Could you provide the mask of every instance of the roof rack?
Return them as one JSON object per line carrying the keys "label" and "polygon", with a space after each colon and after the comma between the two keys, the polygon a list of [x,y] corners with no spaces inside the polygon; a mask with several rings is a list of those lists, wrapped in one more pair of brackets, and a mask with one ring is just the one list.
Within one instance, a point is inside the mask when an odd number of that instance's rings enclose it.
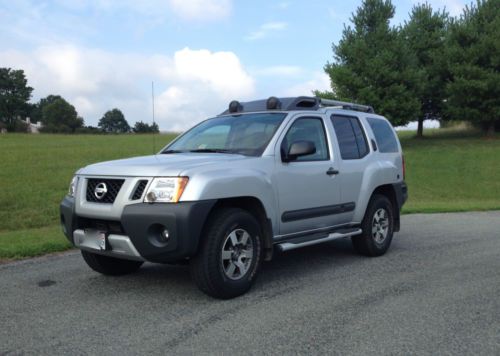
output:
{"label": "roof rack", "polygon": [[329,107],[372,113],[374,113],[374,109],[370,106],[340,101],[308,96],[301,96],[297,97],[291,97],[283,98],[271,97],[266,100],[259,100],[241,103],[235,100],[231,101],[227,110],[220,114],[221,115],[242,113],[246,112],[282,110],[283,111],[310,110],[317,110],[322,107]]}
{"label": "roof rack", "polygon": [[355,103],[346,102],[328,99],[319,98],[321,108],[322,107],[339,107],[343,109],[349,110],[360,111],[370,113],[374,113],[374,110],[372,106],[363,105]]}

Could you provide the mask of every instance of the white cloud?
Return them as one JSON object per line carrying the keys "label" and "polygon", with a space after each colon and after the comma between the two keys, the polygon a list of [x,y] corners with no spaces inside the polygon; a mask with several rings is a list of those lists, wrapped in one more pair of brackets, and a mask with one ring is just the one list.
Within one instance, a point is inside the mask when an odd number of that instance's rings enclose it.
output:
{"label": "white cloud", "polygon": [[0,51],[2,65],[24,69],[29,83],[34,89],[34,100],[53,94],[60,94],[74,105],[87,124],[95,125],[106,110],[116,107],[123,111],[129,123],[133,125],[137,121],[151,121],[151,81],[154,80],[157,89],[156,106],[156,118],[162,130],[176,131],[185,129],[207,117],[221,113],[231,99],[250,99],[254,94],[254,80],[247,72],[235,54],[231,52],[211,52],[207,50],[193,50],[186,48],[176,52],[172,56],[121,54],[90,48],[82,48],[71,45],[52,45],[38,48],[32,51]]}
{"label": "white cloud", "polygon": [[[434,10],[442,9],[444,8],[453,16],[457,16],[461,15],[465,6],[465,2],[461,0],[428,0],[427,2],[431,5]],[[419,0],[412,0],[412,3],[415,5],[419,3],[423,3]]]}
{"label": "white cloud", "polygon": [[170,8],[176,15],[185,20],[195,20],[212,21],[227,17],[230,15],[232,8],[232,4],[231,0],[169,0]]}
{"label": "white cloud", "polygon": [[289,96],[312,95],[313,90],[321,90],[319,91],[331,90],[330,82],[330,78],[326,73],[317,71],[313,73],[310,79],[304,82],[293,85],[284,91],[285,96]]}
{"label": "white cloud", "polygon": [[272,33],[283,31],[287,28],[287,23],[283,22],[270,22],[264,24],[260,26],[258,30],[250,33],[250,34],[245,37],[245,39],[250,40],[255,40],[262,39],[267,37]]}

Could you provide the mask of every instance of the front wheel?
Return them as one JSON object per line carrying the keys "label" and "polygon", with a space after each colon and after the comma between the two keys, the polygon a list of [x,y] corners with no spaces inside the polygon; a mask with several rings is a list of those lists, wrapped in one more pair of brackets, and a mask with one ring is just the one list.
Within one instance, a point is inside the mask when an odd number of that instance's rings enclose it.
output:
{"label": "front wheel", "polygon": [[203,292],[215,298],[227,299],[239,296],[249,290],[257,274],[261,261],[262,250],[261,245],[261,234],[258,222],[252,215],[244,210],[236,208],[226,208],[215,212],[205,230],[205,234],[198,253],[190,262],[191,274],[194,281]]}
{"label": "front wheel", "polygon": [[383,255],[389,248],[393,237],[394,219],[393,207],[390,201],[386,196],[376,194],[371,199],[368,205],[362,224],[362,234],[352,237],[352,242],[355,249],[360,254],[373,257]]}
{"label": "front wheel", "polygon": [[83,258],[89,267],[95,271],[105,275],[110,275],[115,276],[128,274],[132,273],[136,271],[142,266],[143,262],[139,261],[135,261],[122,259],[95,254],[87,251],[82,250],[81,252]]}

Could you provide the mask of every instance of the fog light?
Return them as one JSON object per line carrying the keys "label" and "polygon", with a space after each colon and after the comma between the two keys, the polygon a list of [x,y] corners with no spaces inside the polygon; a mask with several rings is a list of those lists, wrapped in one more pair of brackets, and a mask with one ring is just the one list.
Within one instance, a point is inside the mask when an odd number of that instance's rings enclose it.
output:
{"label": "fog light", "polygon": [[169,231],[167,229],[163,229],[161,232],[161,236],[164,241],[164,242],[168,242],[169,238]]}

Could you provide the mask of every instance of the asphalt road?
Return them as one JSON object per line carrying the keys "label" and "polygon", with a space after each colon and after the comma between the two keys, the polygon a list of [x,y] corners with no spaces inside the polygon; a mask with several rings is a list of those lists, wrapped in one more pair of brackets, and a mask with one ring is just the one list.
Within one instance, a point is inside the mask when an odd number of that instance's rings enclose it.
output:
{"label": "asphalt road", "polygon": [[214,300],[204,295],[192,284],[187,267],[146,264],[137,274],[118,278],[102,276],[91,271],[76,252],[34,259],[0,266],[0,354],[209,354],[379,354],[500,355],[500,212],[403,216],[401,232],[397,234],[388,253],[380,258],[366,258],[355,254],[348,240],[319,245],[278,255],[273,261],[265,264],[253,289],[242,297],[227,301]]}

